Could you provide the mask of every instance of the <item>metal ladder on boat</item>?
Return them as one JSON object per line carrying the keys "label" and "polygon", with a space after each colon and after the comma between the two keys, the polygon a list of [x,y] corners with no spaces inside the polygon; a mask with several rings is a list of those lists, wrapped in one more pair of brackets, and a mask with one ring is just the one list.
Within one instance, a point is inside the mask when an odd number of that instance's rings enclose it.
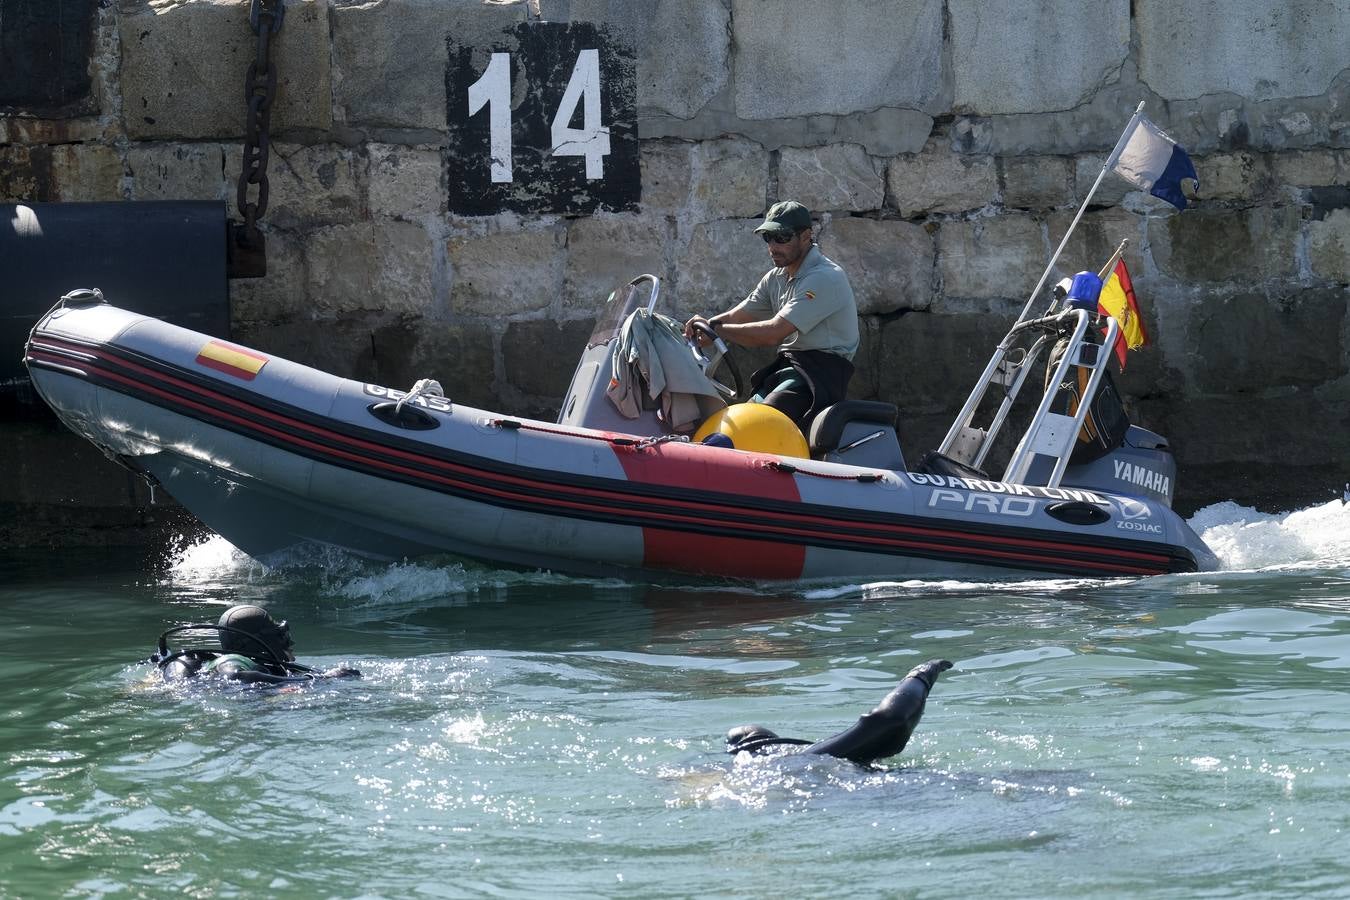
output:
{"label": "metal ladder on boat", "polygon": [[[1101,345],[1088,339],[1093,315],[1086,309],[1070,308],[1053,315],[1017,322],[998,346],[975,387],[945,437],[937,452],[963,464],[980,470],[1034,364],[1048,343],[1072,328],[1069,343],[1050,380],[1028,428],[1015,449],[1000,480],[1005,483],[1034,484],[1058,488],[1065,471],[1078,434],[1085,421],[1120,330],[1115,318],[1106,317],[1107,329]],[[1074,369],[1091,370],[1086,388],[1073,416],[1050,412],[1059,385],[1065,383]],[[972,422],[989,389],[996,385],[1003,389],[1003,398],[988,424],[980,428]],[[1014,359],[1015,343],[1024,336],[1039,331],[1032,346]]]}

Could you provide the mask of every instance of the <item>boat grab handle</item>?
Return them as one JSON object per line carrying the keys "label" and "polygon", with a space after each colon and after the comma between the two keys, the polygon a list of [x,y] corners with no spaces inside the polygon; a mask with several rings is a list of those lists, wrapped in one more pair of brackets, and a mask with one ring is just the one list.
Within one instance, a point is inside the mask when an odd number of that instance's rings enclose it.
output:
{"label": "boat grab handle", "polygon": [[419,407],[412,405],[404,405],[391,400],[386,400],[369,405],[368,410],[374,417],[391,426],[411,430],[430,430],[438,427],[439,423],[437,419]]}
{"label": "boat grab handle", "polygon": [[659,278],[655,274],[646,273],[637,276],[629,281],[629,285],[636,287],[643,281],[651,281],[652,287],[647,307],[648,314],[653,312],[657,304],[661,286]]}

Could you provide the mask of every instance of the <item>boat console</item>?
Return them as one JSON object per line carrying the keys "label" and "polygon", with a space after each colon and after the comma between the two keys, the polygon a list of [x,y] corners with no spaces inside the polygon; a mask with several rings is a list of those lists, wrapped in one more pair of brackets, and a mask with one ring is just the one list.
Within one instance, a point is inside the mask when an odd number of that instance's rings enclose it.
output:
{"label": "boat console", "polygon": [[664,435],[668,431],[657,416],[658,405],[649,402],[636,419],[625,418],[606,396],[613,373],[612,359],[624,322],[641,308],[653,313],[660,295],[660,281],[657,276],[644,274],[636,277],[610,294],[582,353],[563,401],[557,420],[557,424],[652,437]]}
{"label": "boat console", "polygon": [[[608,396],[613,378],[618,377],[617,350],[625,324],[635,315],[655,316],[661,285],[658,276],[643,273],[611,293],[577,365],[557,420],[559,424],[652,437],[668,436],[674,430],[661,418],[661,403],[644,389],[637,418],[625,417]],[[846,400],[821,411],[815,418],[807,436],[812,458],[858,466],[903,471],[905,466],[896,431],[897,408],[892,404],[872,401]],[[738,367],[729,354],[727,345],[714,334],[707,352],[693,341],[686,342],[689,352],[702,371],[710,389],[728,403],[743,402],[745,390]]]}

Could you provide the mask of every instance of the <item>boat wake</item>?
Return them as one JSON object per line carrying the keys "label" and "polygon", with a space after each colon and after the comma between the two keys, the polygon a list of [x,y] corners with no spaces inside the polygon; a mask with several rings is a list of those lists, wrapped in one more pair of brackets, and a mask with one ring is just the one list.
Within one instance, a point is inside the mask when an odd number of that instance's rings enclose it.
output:
{"label": "boat wake", "polygon": [[[1211,580],[1225,573],[1249,573],[1350,568],[1350,500],[1337,500],[1292,512],[1264,513],[1229,500],[1202,508],[1187,522],[1223,562],[1220,573],[1206,573],[1204,577]],[[854,598],[871,600],[926,596],[1001,593],[1035,595],[1076,595],[1085,590],[1138,583],[1138,578],[1031,578],[988,581],[951,579],[888,581],[814,587],[805,593],[806,599],[825,600]],[[1172,575],[1161,579],[1190,578],[1194,575]]]}
{"label": "boat wake", "polygon": [[524,586],[584,585],[623,588],[621,580],[582,579],[541,570],[531,571],[504,570],[447,557],[389,563],[370,561],[333,547],[308,547],[275,555],[265,564],[250,557],[219,535],[212,535],[203,541],[171,547],[160,581],[189,595],[223,587],[250,588],[249,594],[267,593],[267,588],[307,583],[328,599],[337,600],[349,608],[420,606],[433,601],[438,604],[501,599],[513,588]]}
{"label": "boat wake", "polygon": [[[624,581],[576,578],[545,571],[517,571],[492,568],[449,558],[378,564],[333,548],[313,548],[291,552],[264,565],[241,552],[222,537],[212,536],[204,541],[172,548],[163,579],[172,586],[185,589],[216,587],[226,584],[260,587],[301,579],[318,581],[323,594],[357,607],[393,607],[433,602],[501,599],[513,586],[544,585],[623,589]],[[1201,509],[1188,522],[1220,558],[1225,572],[1251,572],[1350,567],[1350,502],[1338,500],[1292,512],[1269,514],[1227,500]],[[1131,579],[1034,579],[985,581],[946,579],[817,584],[798,589],[800,598],[811,601],[896,598],[914,595],[986,593],[990,590],[1038,594],[1075,593],[1096,587],[1135,582]]]}
{"label": "boat wake", "polygon": [[1337,568],[1350,566],[1350,501],[1334,500],[1324,504],[1286,513],[1268,514],[1227,501],[1200,509],[1188,522],[1221,559],[1224,571],[1234,571]]}

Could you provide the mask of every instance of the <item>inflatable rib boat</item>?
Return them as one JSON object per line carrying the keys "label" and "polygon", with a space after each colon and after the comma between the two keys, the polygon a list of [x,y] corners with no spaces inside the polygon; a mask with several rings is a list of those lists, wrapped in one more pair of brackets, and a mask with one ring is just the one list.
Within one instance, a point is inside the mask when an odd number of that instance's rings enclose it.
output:
{"label": "inflatable rib boat", "polygon": [[[998,428],[974,428],[975,395],[939,452],[918,471],[908,471],[895,436],[895,407],[851,400],[822,412],[810,430],[810,457],[794,457],[694,442],[665,433],[659,402],[630,420],[609,399],[615,344],[633,313],[654,308],[660,284],[642,275],[618,291],[583,353],[557,422],[532,421],[465,406],[422,382],[412,393],[345,379],[109,305],[96,290],[73,291],[35,325],[24,356],[36,389],[65,424],[119,462],[163,486],[203,523],[260,560],[305,543],[333,545],[370,557],[394,560],[447,552],[496,563],[590,574],[631,575],[641,569],[756,579],[866,578],[910,576],[1002,577],[1010,573],[1136,576],[1217,568],[1216,557],[1169,506],[1176,474],[1164,440],[1133,425],[1109,455],[1076,465],[1071,452],[1089,405],[1065,413],[1044,400],[1003,476],[991,479],[980,467]],[[1096,387],[1108,353],[1088,361],[1087,314],[1072,310],[1017,325],[1040,346],[1056,333],[1069,343],[1056,384],[1076,365]],[[1021,386],[1034,353],[1013,355],[1004,341],[985,374],[987,383]]]}

